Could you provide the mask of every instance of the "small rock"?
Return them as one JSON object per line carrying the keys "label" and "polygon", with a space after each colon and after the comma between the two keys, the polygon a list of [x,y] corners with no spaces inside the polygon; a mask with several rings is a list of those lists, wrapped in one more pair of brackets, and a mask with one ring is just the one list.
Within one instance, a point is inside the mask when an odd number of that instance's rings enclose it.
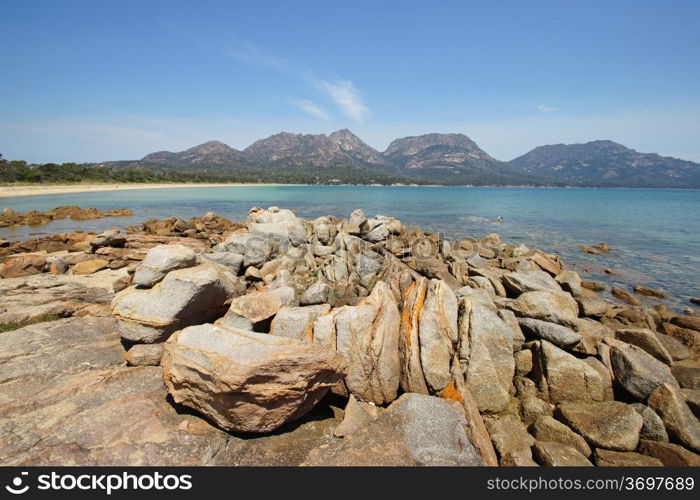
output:
{"label": "small rock", "polygon": [[594,255],[606,254],[610,252],[611,248],[607,243],[600,243],[595,245],[587,246],[583,246],[579,247],[581,251]]}
{"label": "small rock", "polygon": [[486,418],[484,421],[494,445],[500,456],[508,454],[519,457],[532,459],[531,448],[536,439],[529,434],[523,422],[513,415],[503,415],[505,416]]}
{"label": "small rock", "polygon": [[611,290],[612,295],[624,302],[631,305],[636,306],[640,306],[642,302],[629,292],[621,288],[613,287]]}
{"label": "small rock", "polygon": [[166,276],[168,272],[178,269],[187,268],[196,265],[196,253],[191,249],[182,245],[174,245],[159,245],[150,249],[134,274],[133,284],[149,288],[156,284]]}
{"label": "small rock", "polygon": [[525,376],[529,374],[533,368],[533,364],[532,351],[528,349],[524,349],[519,351],[514,355],[515,367],[515,373],[518,375]]}
{"label": "small rock", "polygon": [[575,298],[581,297],[582,293],[582,282],[579,274],[573,271],[565,270],[555,276],[555,280],[559,283],[563,290],[570,293]]}
{"label": "small rock", "polygon": [[273,317],[280,309],[283,305],[279,295],[268,291],[257,292],[249,293],[233,299],[227,315],[232,313],[247,319],[254,324]]}
{"label": "small rock", "polygon": [[640,433],[640,439],[668,442],[668,436],[663,422],[657,413],[649,407],[639,403],[634,403],[630,405],[643,417],[643,424]]}
{"label": "small rock", "polygon": [[328,284],[321,281],[317,281],[306,290],[302,296],[300,301],[301,305],[311,305],[333,303],[333,289]]}
{"label": "small rock", "polygon": [[245,292],[244,285],[223,267],[210,264],[203,264],[199,266],[172,271],[159,283],[150,289],[129,288],[116,295],[112,302],[113,311],[123,338],[131,342],[152,343],[163,340],[173,332],[190,325],[214,320],[222,315],[233,297]]}
{"label": "small rock", "polygon": [[262,281],[263,279],[262,272],[261,274],[260,270],[253,266],[249,266],[246,270],[244,274],[245,279],[248,281]]}
{"label": "small rock", "polygon": [[541,441],[535,441],[533,449],[535,457],[539,463],[545,466],[562,466],[566,467],[579,466],[592,466],[589,460],[575,448],[560,443]]}
{"label": "small rock", "polygon": [[691,353],[687,347],[679,341],[672,337],[658,332],[654,332],[656,337],[666,349],[671,356],[672,360],[675,362],[684,360],[690,357]]}
{"label": "small rock", "polygon": [[668,296],[663,291],[642,285],[635,285],[633,289],[635,293],[645,296],[649,297],[658,298],[665,298]]}
{"label": "small rock", "polygon": [[91,240],[90,244],[93,250],[100,247],[116,247],[123,246],[126,241],[125,235],[121,231],[117,229],[110,229],[101,233]]}
{"label": "small rock", "polygon": [[680,392],[683,398],[688,406],[695,416],[700,418],[700,389],[681,389]]}
{"label": "small rock", "polygon": [[59,258],[55,258],[50,260],[49,271],[53,274],[57,275],[66,273],[68,269],[68,264],[63,259]]}
{"label": "small rock", "polygon": [[599,281],[589,280],[582,280],[582,287],[586,289],[591,290],[595,292],[601,292],[606,291],[607,287],[605,283]]}
{"label": "small rock", "polygon": [[163,352],[163,344],[159,343],[160,344],[137,344],[133,346],[123,355],[128,365],[133,366],[159,366]]}
{"label": "small rock", "polygon": [[575,300],[567,293],[561,292],[539,291],[532,292],[524,292],[515,300],[509,301],[505,304],[507,308],[512,310],[518,317],[530,318],[550,322],[569,327],[575,327],[578,318],[579,312],[578,306]]}
{"label": "small rock", "polygon": [[689,329],[700,332],[700,317],[694,316],[675,316],[671,321],[671,323],[680,327]]}
{"label": "small rock", "polygon": [[661,461],[655,458],[633,452],[623,452],[607,450],[598,447],[595,451],[595,462],[597,466],[620,467],[659,467],[664,465]]}
{"label": "small rock", "polygon": [[671,467],[679,467],[700,466],[700,455],[694,453],[678,445],[670,443],[657,441],[641,440],[639,444],[639,451],[645,455],[653,457],[662,462],[664,466]]}
{"label": "small rock", "polygon": [[582,316],[587,316],[598,317],[604,315],[608,308],[608,303],[602,297],[578,297],[577,300]]}
{"label": "small rock", "polygon": [[366,403],[360,402],[351,394],[345,409],[343,419],[340,425],[333,431],[333,436],[341,438],[347,436],[356,432],[378,418],[380,410],[375,406]]}
{"label": "small rock", "polygon": [[317,318],[330,312],[330,305],[326,304],[301,307],[283,307],[277,312],[271,325],[270,334],[282,337],[290,338],[306,342],[313,343],[313,325]]}
{"label": "small rock", "polygon": [[556,420],[550,416],[545,415],[538,418],[531,427],[531,434],[539,441],[547,441],[560,443],[577,449],[580,453],[587,457],[591,456],[591,450],[583,437],[577,434],[564,424]]}
{"label": "small rock", "polygon": [[201,254],[197,257],[203,262],[205,261],[225,266],[236,276],[239,272],[243,262],[243,255],[230,252],[214,252],[207,254]]}
{"label": "small rock", "polygon": [[102,259],[93,259],[91,260],[83,261],[76,264],[71,268],[71,272],[75,275],[85,275],[92,274],[98,271],[105,269],[109,266],[109,261]]}

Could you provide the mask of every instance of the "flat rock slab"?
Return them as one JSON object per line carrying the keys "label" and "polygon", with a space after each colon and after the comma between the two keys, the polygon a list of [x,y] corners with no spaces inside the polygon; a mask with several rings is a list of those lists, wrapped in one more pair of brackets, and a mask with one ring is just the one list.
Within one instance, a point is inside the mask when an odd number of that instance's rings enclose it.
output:
{"label": "flat rock slab", "polygon": [[52,466],[75,465],[124,466],[271,465],[299,465],[311,449],[333,440],[332,432],[341,419],[328,406],[318,407],[306,418],[284,427],[274,435],[243,438],[223,432],[202,419],[169,403],[161,368],[152,366],[129,368],[125,366],[122,347],[115,321],[110,318],[71,318],[49,323],[37,324],[0,335],[0,384],[4,384],[0,396],[0,465],[41,465]]}
{"label": "flat rock slab", "polygon": [[105,314],[107,314],[106,308],[114,296],[113,287],[115,282],[127,275],[126,269],[119,270],[106,270],[90,275],[57,275],[46,273],[23,277],[7,279],[0,279],[0,324],[20,322],[50,314],[68,317],[92,305],[105,306]]}

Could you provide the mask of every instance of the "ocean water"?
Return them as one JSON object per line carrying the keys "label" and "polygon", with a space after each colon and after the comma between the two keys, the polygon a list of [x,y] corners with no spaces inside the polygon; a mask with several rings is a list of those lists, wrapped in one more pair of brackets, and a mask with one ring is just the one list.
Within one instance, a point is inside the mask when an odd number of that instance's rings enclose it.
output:
{"label": "ocean water", "polygon": [[[121,189],[109,192],[22,197],[0,199],[0,208],[10,207],[16,211],[45,210],[64,205],[94,206],[98,208],[132,208],[135,216],[127,218],[110,218],[78,222],[65,220],[38,227],[0,229],[0,238],[25,239],[41,233],[52,233],[79,229],[98,231],[111,227],[139,223],[151,218],[199,216],[210,210],[232,219],[244,219],[251,206],[293,208],[299,216],[314,217],[325,215],[348,216],[355,208],[362,208],[367,216],[378,214],[395,216],[408,225],[413,225],[454,238],[477,237],[497,231],[505,242],[524,243],[530,247],[560,254],[567,265],[586,277],[629,288],[634,282],[660,288],[672,294],[671,305],[676,307],[687,306],[687,297],[700,295],[700,191],[635,189],[402,187],[327,186],[243,186],[239,187],[207,187],[142,190]],[[599,256],[585,255],[577,247],[606,241],[614,250],[608,254]],[[498,216],[503,217],[503,223],[495,223]],[[611,269],[615,274],[605,274],[604,269]]]}

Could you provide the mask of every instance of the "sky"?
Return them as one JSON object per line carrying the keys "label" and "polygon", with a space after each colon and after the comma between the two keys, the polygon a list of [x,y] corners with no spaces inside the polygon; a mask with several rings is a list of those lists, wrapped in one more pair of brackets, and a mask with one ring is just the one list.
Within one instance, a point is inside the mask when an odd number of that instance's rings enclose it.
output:
{"label": "sky", "polygon": [[695,0],[537,1],[361,1],[160,1],[4,0],[0,1],[0,151],[5,158],[41,162],[85,162],[139,158],[155,150],[179,151],[209,140],[219,140],[240,149],[277,132],[326,133],[347,127],[380,152],[395,138],[434,132],[465,133],[495,158],[507,161],[541,145],[610,139],[637,150],[700,161],[700,4]]}

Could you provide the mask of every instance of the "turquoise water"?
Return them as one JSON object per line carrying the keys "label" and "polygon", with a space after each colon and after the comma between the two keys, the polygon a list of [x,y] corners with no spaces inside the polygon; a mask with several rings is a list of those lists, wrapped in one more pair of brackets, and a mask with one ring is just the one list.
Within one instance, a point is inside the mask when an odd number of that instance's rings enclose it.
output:
{"label": "turquoise water", "polygon": [[[243,186],[135,190],[10,198],[0,199],[0,207],[12,207],[15,211],[42,210],[70,204],[103,208],[127,207],[134,210],[134,218],[110,218],[84,222],[58,221],[46,226],[0,230],[0,237],[16,239],[29,237],[29,233],[70,231],[79,228],[98,231],[108,227],[138,223],[151,218],[179,217],[188,218],[211,210],[232,219],[243,219],[251,206],[277,206],[295,209],[298,215],[312,217],[328,214],[347,216],[355,208],[362,208],[367,215],[381,214],[396,216],[405,224],[411,224],[452,237],[478,236],[497,231],[503,240],[558,253],[584,276],[626,286],[637,283],[663,288],[683,301],[700,293],[700,191],[623,189],[405,187],[323,186]],[[615,249],[606,256],[588,256],[576,247],[605,241]],[[610,276],[602,271],[611,268],[617,274]],[[493,221],[500,215],[505,223],[497,224]]]}

